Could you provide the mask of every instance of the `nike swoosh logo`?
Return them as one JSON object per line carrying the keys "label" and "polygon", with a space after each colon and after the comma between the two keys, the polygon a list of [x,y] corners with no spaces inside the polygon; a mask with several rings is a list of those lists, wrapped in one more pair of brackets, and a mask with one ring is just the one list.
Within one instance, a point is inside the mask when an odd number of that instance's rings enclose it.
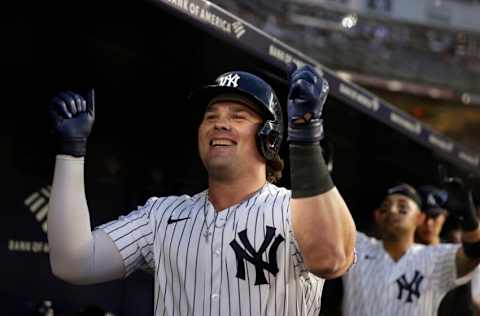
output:
{"label": "nike swoosh logo", "polygon": [[177,222],[186,220],[190,218],[191,217],[181,218],[173,219],[170,217],[167,222],[167,225]]}

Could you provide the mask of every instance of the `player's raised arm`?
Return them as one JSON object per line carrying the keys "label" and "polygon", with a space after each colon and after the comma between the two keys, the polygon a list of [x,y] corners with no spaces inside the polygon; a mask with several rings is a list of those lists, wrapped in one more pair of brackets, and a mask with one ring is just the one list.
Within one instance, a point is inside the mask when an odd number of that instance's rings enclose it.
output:
{"label": "player's raised arm", "polygon": [[310,271],[323,278],[332,278],[343,274],[353,262],[356,229],[352,218],[347,206],[332,181],[326,166],[319,143],[323,136],[322,109],[328,94],[329,88],[327,81],[319,76],[315,69],[308,65],[298,69],[291,63],[289,69],[288,122],[288,137],[290,156],[292,199],[291,205],[293,230],[303,256],[305,265]]}
{"label": "player's raised arm", "polygon": [[57,153],[52,190],[49,204],[48,225],[48,236],[50,251],[50,260],[52,271],[56,276],[71,283],[84,284],[101,282],[121,277],[124,273],[124,269],[120,255],[110,238],[102,231],[95,231],[92,235],[84,185],[84,157],[86,153],[87,140],[92,128],[95,114],[94,101],[94,93],[92,89],[85,98],[74,92],[61,92],[53,98],[49,106],[49,113],[52,119],[54,133],[58,141],[59,148]]}
{"label": "player's raised arm", "polygon": [[456,256],[457,274],[458,277],[462,277],[472,271],[480,262],[480,230],[473,198],[472,192],[460,178],[448,178],[445,182],[445,188],[448,193],[447,207],[451,213],[459,219],[462,231],[462,246],[458,251]]}

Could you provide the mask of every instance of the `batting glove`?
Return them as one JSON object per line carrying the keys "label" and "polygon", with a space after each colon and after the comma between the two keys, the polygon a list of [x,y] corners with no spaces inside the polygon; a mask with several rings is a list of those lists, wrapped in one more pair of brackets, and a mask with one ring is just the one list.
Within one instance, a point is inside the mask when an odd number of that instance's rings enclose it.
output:
{"label": "batting glove", "polygon": [[323,137],[323,131],[322,112],[324,104],[328,95],[329,89],[328,83],[324,78],[320,77],[316,70],[308,64],[298,70],[294,63],[288,64],[289,72],[289,84],[288,103],[287,107],[288,111],[288,134],[287,141],[291,143],[302,143],[307,144],[318,143]]}
{"label": "batting glove", "polygon": [[459,219],[463,231],[474,231],[479,225],[476,215],[476,211],[471,190],[467,186],[461,178],[446,178],[444,181],[444,187],[448,194],[448,199],[445,207],[456,217]]}
{"label": "batting glove", "polygon": [[95,116],[95,101],[94,90],[92,89],[86,94],[85,98],[79,94],[70,91],[58,93],[51,101],[49,105],[49,112],[53,125],[53,132],[56,136],[59,144],[58,154],[70,155],[76,157],[82,157],[86,155],[87,139],[91,132]]}

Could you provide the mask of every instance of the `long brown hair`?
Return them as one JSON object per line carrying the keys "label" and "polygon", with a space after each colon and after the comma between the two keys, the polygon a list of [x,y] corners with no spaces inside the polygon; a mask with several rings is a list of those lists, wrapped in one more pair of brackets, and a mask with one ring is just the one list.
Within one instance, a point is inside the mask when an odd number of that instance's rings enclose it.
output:
{"label": "long brown hair", "polygon": [[284,162],[282,158],[277,154],[276,154],[273,160],[267,160],[266,172],[267,174],[267,181],[271,183],[278,183],[282,176],[282,171],[284,168]]}

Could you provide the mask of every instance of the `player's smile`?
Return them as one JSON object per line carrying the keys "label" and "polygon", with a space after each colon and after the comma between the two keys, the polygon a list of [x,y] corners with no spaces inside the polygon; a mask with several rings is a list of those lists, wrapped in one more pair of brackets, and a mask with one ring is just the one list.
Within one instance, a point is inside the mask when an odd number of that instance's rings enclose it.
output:
{"label": "player's smile", "polygon": [[218,136],[213,138],[212,138],[209,143],[210,147],[213,148],[226,148],[230,147],[235,146],[237,145],[237,141],[232,138],[231,138],[224,136]]}
{"label": "player's smile", "polygon": [[236,145],[236,141],[228,139],[218,138],[220,139],[212,139],[210,142],[210,146],[215,147],[231,146]]}
{"label": "player's smile", "polygon": [[231,137],[224,135],[227,133],[220,133],[222,134],[215,133],[216,135],[210,139],[209,144],[209,157],[217,155],[227,154],[231,152],[234,150],[238,143],[233,137]]}

